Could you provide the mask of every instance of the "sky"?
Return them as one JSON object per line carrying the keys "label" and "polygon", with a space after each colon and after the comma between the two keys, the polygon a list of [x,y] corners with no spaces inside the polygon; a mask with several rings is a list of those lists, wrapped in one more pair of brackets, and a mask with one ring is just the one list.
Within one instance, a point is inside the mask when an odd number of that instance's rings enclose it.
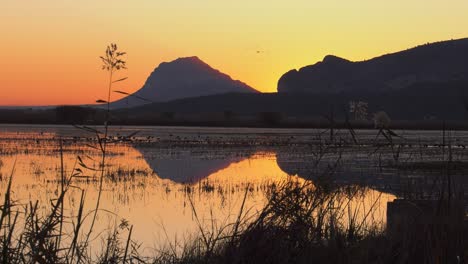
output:
{"label": "sky", "polygon": [[[134,0],[0,0],[0,105],[43,105],[88,104],[107,97],[107,73],[102,71],[99,56],[103,54],[107,44],[113,42],[128,53],[126,57],[128,70],[119,73],[119,77],[129,77],[126,81],[118,83],[115,89],[131,92],[140,89],[149,75],[161,62],[174,60],[179,57],[196,56],[215,68],[264,92],[276,92],[277,80],[287,71],[315,63],[330,54],[357,61],[431,42],[468,37],[468,0],[290,0],[286,1],[270,0]],[[113,101],[120,98],[119,94],[112,94]]]}

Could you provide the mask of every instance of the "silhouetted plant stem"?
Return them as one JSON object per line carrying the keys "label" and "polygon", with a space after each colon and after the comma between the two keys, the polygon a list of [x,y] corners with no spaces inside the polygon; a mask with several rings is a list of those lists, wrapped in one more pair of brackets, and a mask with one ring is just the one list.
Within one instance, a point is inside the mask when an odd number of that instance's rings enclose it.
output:
{"label": "silhouetted plant stem", "polygon": [[130,243],[131,243],[131,238],[133,227],[132,225],[129,230],[129,232],[126,245],[125,250],[124,256],[123,258],[123,262],[121,263],[125,263],[128,255],[128,251]]}
{"label": "silhouetted plant stem", "polygon": [[[107,107],[106,116],[104,124],[104,136],[101,138],[99,134],[97,134],[99,144],[101,152],[101,172],[99,184],[98,195],[94,212],[89,231],[87,235],[85,245],[88,243],[90,237],[94,227],[99,209],[102,194],[103,186],[103,182],[105,175],[105,164],[107,149],[109,127],[110,115],[110,104],[112,85],[114,83],[113,78],[114,72],[122,69],[126,69],[126,62],[118,58],[127,53],[123,52],[118,52],[117,45],[112,43],[107,47],[105,57],[101,56],[103,63],[103,69],[109,71],[109,79],[108,84],[107,101],[99,100],[96,102],[107,102]],[[125,80],[125,78],[114,81],[117,82]]]}
{"label": "silhouetted plant stem", "polygon": [[[61,171],[60,170],[61,175],[61,179],[60,183],[61,191],[62,195],[65,191],[64,185],[65,183],[64,169],[63,150],[63,142],[61,138],[59,140],[60,153],[60,157]],[[62,234],[63,226],[63,219],[64,207],[64,203],[61,203],[60,210],[60,219],[59,234]],[[56,250],[58,250],[61,242],[61,237],[63,236],[58,236],[57,239],[56,246]]]}

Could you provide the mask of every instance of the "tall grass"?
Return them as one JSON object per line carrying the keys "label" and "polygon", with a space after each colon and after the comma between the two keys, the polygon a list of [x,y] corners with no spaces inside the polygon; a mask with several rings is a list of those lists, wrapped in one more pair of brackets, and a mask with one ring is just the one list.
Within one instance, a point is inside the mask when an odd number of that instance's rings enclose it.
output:
{"label": "tall grass", "polygon": [[[43,207],[38,201],[21,204],[13,200],[12,196],[13,170],[9,178],[7,187],[3,196],[3,203],[0,207],[0,246],[1,250],[0,257],[0,263],[133,263],[140,258],[136,252],[138,248],[135,242],[131,240],[132,227],[125,223],[109,231],[103,247],[99,250],[93,249],[89,242],[91,234],[82,230],[88,214],[85,213],[85,191],[81,193],[80,203],[75,217],[71,217],[64,214],[64,207],[65,197],[70,188],[74,188],[73,179],[84,177],[74,169],[72,175],[66,176],[62,165],[62,178],[60,191],[56,199],[50,201],[50,206]],[[120,241],[122,232],[128,232],[126,241]],[[71,230],[68,234],[65,230]]]}

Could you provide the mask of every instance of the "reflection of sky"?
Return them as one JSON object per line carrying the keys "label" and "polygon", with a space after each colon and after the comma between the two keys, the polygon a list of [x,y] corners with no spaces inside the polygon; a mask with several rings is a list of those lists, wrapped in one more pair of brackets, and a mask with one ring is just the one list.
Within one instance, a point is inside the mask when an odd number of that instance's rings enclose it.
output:
{"label": "reflection of sky", "polygon": [[[187,195],[191,195],[199,218],[207,225],[213,217],[219,224],[232,222],[237,216],[246,186],[251,187],[245,206],[253,213],[260,210],[265,201],[265,190],[272,183],[290,180],[303,181],[298,176],[290,176],[278,166],[277,154],[273,152],[259,152],[239,157],[234,155],[222,159],[218,157],[211,159],[212,154],[201,152],[194,153],[187,150],[179,151],[173,150],[167,153],[153,150],[138,150],[128,145],[110,146],[107,161],[109,172],[118,182],[105,182],[101,208],[108,210],[129,221],[135,226],[134,238],[152,246],[167,240],[181,239],[188,234],[196,231],[196,226]],[[60,161],[57,142],[53,141],[32,140],[12,141],[2,141],[2,147],[11,151],[11,155],[0,156],[4,165],[0,170],[4,178],[10,173],[16,159],[16,165],[13,183],[13,198],[23,203],[32,200],[39,200],[40,204],[47,205],[50,199],[55,198],[59,189]],[[99,152],[79,144],[64,144],[64,165],[66,174],[70,175],[76,163],[76,158],[79,154],[88,166],[98,167]],[[84,173],[89,179],[73,179],[73,185],[86,190],[85,210],[91,210],[96,202],[98,190],[97,173],[84,169]],[[356,200],[355,207],[369,208],[369,203],[380,197],[379,218],[384,220],[386,201],[394,197],[384,194],[381,198],[377,191],[369,191],[367,198],[360,202]],[[69,214],[76,214],[81,192],[79,188],[71,188],[67,196],[67,208]],[[102,211],[98,220],[99,228],[104,228],[113,223],[114,215]],[[6,180],[1,181],[2,191],[6,186]],[[183,182],[187,182],[191,193],[184,191],[187,187]],[[145,151],[149,151],[150,155],[145,156]]]}

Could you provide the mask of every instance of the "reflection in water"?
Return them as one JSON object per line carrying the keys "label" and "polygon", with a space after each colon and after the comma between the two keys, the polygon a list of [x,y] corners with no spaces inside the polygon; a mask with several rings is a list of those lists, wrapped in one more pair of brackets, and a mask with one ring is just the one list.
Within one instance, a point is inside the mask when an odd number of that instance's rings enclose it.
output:
{"label": "reflection in water", "polygon": [[140,151],[151,169],[155,172],[160,179],[167,179],[179,183],[194,183],[204,179],[217,172],[228,167],[231,163],[239,162],[243,158],[238,158],[218,159],[220,158],[210,159],[205,157],[195,156],[188,151],[176,152],[166,156],[159,156],[155,157],[151,155],[155,150],[150,151],[146,148],[142,148]]}
{"label": "reflection in water", "polygon": [[[239,155],[233,150],[223,150],[230,153],[214,154],[212,149],[161,149],[135,148],[128,144],[110,145],[106,167],[109,175],[105,183],[101,206],[104,210],[98,216],[98,231],[119,224],[120,219],[127,219],[134,227],[134,238],[150,248],[156,248],[170,241],[182,241],[197,231],[194,215],[187,196],[190,196],[202,224],[211,225],[213,220],[220,226],[235,221],[247,186],[249,191],[245,206],[253,214],[259,211],[266,202],[266,192],[271,184],[287,181],[304,181],[299,173],[292,174],[282,170],[281,162],[274,151],[260,151]],[[60,188],[60,154],[57,142],[49,135],[36,135],[31,138],[0,140],[2,166],[0,172],[4,179],[9,175],[16,160],[13,187],[13,199],[24,203],[37,200],[44,206],[48,205],[50,200],[56,198]],[[66,207],[69,215],[76,215],[82,189],[86,191],[85,210],[92,210],[98,195],[98,181],[99,173],[91,170],[84,170],[86,178],[74,179],[73,186],[67,196]],[[67,175],[71,174],[76,167],[78,154],[89,167],[98,167],[99,152],[82,144],[70,141],[64,145],[64,168]],[[354,198],[349,204],[353,209],[366,210],[374,208],[372,217],[384,221],[386,202],[393,199],[393,195],[385,194],[369,189],[363,196]],[[6,186],[7,181],[3,180],[1,184],[2,193]]]}
{"label": "reflection in water", "polygon": [[[374,166],[367,161],[363,164],[359,164],[359,160],[354,156],[349,157],[344,155],[341,156],[337,153],[329,153],[317,163],[311,158],[309,159],[296,156],[286,152],[277,151],[277,162],[280,169],[285,172],[291,175],[297,175],[302,178],[314,181],[321,180],[328,180],[341,185],[356,185],[367,186],[381,191],[399,194],[401,187],[401,177],[397,173],[384,171],[380,171],[379,168]],[[339,160],[338,164],[335,163]]]}

